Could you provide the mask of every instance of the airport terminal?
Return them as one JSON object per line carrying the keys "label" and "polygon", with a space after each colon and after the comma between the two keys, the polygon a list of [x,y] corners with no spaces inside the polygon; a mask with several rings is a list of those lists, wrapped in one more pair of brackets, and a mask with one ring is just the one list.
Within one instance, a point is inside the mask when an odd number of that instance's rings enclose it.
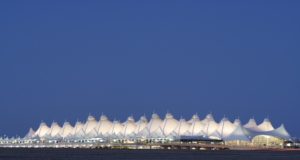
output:
{"label": "airport terminal", "polygon": [[92,148],[100,147],[113,148],[118,148],[122,147],[142,149],[153,148],[180,148],[184,147],[200,149],[210,148],[235,148],[239,149],[272,148],[284,148],[291,147],[293,143],[290,135],[283,124],[275,128],[269,119],[265,119],[259,125],[252,117],[245,125],[238,119],[231,121],[225,117],[218,122],[214,118],[212,114],[208,114],[202,119],[196,114],[187,120],[182,118],[178,119],[174,118],[172,114],[168,112],[163,119],[157,114],[153,113],[149,120],[143,115],[137,122],[131,115],[125,122],[115,121],[111,121],[106,115],[101,115],[98,121],[94,116],[89,115],[85,123],[77,121],[73,126],[70,122],[65,122],[61,125],[55,122],[49,125],[43,122],[39,126],[36,130],[30,128],[28,133],[23,137],[1,137],[0,142],[0,147],[30,147],[34,148],[47,147],[66,148],[70,147],[75,148],[79,147]]}

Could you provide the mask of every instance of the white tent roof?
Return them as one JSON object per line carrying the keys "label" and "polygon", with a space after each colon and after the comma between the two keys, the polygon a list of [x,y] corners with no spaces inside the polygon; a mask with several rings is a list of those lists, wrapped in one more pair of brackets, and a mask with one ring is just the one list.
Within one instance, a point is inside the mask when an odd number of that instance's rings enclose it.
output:
{"label": "white tent roof", "polygon": [[70,138],[80,138],[84,137],[85,134],[83,129],[84,125],[84,124],[78,121],[77,121],[74,127],[73,128],[71,134],[67,137]]}
{"label": "white tent roof", "polygon": [[270,131],[264,132],[264,134],[276,137],[287,140],[290,140],[291,138],[290,134],[288,133],[283,124],[281,124],[281,126],[276,129]]}
{"label": "white tent roof", "polygon": [[274,130],[274,128],[269,119],[265,118],[263,122],[259,125],[258,126],[259,130],[264,131],[269,131]]}
{"label": "white tent roof", "polygon": [[244,141],[250,141],[251,138],[250,135],[249,131],[242,126],[241,124],[237,124],[233,132],[230,134],[222,138],[224,139],[222,140],[229,141],[241,140]]}
{"label": "white tent roof", "polygon": [[235,119],[233,124],[237,126],[240,125],[242,125],[241,121],[239,120],[241,119]]}
{"label": "white tent roof", "polygon": [[218,127],[218,123],[216,123],[212,115],[213,114],[208,114],[204,120],[201,122],[204,124],[203,133],[208,137],[212,135],[214,136],[216,136],[212,134],[215,133],[217,131]]}
{"label": "white tent roof", "polygon": [[166,138],[166,136],[165,136],[161,127],[160,127],[155,130],[156,131],[151,132],[151,134],[146,137],[150,138]]}
{"label": "white tent roof", "polygon": [[108,136],[110,133],[112,129],[113,125],[113,124],[105,115],[101,115],[100,119],[97,126],[97,134],[99,135],[103,135]]}
{"label": "white tent roof", "polygon": [[136,130],[136,126],[137,127],[134,119],[131,115],[130,118],[129,116],[126,122],[124,122],[124,126],[123,130],[122,134],[123,132],[123,136],[127,137],[133,135],[135,130]]}
{"label": "white tent roof", "polygon": [[50,129],[47,125],[46,123],[42,122],[39,127],[35,133],[35,136],[39,136],[38,137],[43,139],[49,131]]}
{"label": "white tent roof", "polygon": [[173,133],[173,135],[178,136],[182,136],[188,134],[189,134],[189,130],[191,126],[191,123],[188,123],[185,119],[181,118],[179,121],[178,125],[177,126],[174,130]]}
{"label": "white tent roof", "polygon": [[140,120],[137,122],[136,121],[136,126],[137,126],[134,132],[135,134],[139,134],[142,130],[146,128],[148,123],[147,120],[148,119],[144,116],[141,116]]}
{"label": "white tent roof", "polygon": [[155,131],[159,128],[160,128],[160,127],[162,123],[162,121],[158,115],[154,113],[153,115],[152,113],[152,117],[147,126],[147,130],[151,133],[150,134]]}
{"label": "white tent roof", "polygon": [[221,140],[221,136],[219,132],[216,130],[207,137],[210,139]]}
{"label": "white tent roof", "polygon": [[165,136],[163,135],[162,131],[161,126],[163,122],[157,114],[153,113],[152,116],[152,117],[146,127],[137,134],[137,137],[146,138],[152,138],[161,136],[161,138]]}
{"label": "white tent roof", "polygon": [[189,123],[193,123],[195,119],[200,120],[200,119],[198,115],[199,114],[194,114],[188,122]]}
{"label": "white tent roof", "polygon": [[235,130],[236,126],[230,122],[227,118],[223,118],[220,122],[217,130],[218,132],[221,137],[220,136],[221,140],[223,137],[227,137],[228,136]]}
{"label": "white tent roof", "polygon": [[59,133],[62,138],[65,138],[71,135],[73,130],[73,128],[69,122],[64,122],[63,126],[60,132],[61,133]]}
{"label": "white tent roof", "polygon": [[164,135],[167,136],[173,132],[179,123],[178,122],[173,116],[171,113],[167,113],[163,122],[161,125],[161,129],[162,129]]}
{"label": "white tent roof", "polygon": [[61,130],[61,128],[57,122],[53,122],[51,125],[51,127],[47,134],[47,138],[51,138],[49,139],[54,138],[58,138],[61,136],[59,134]]}
{"label": "white tent roof", "polygon": [[124,129],[124,126],[118,121],[114,121],[113,124],[113,126],[110,133],[112,133],[109,135],[114,136],[119,136],[117,137],[121,136]]}
{"label": "white tent roof", "polygon": [[254,118],[250,118],[252,119],[249,119],[248,123],[244,125],[244,127],[250,130],[255,131],[260,131],[260,129],[258,127],[256,122]]}
{"label": "white tent roof", "polygon": [[188,132],[192,135],[190,136],[202,136],[204,135],[203,130],[205,126],[204,125],[200,120],[198,116],[198,115],[195,114],[189,122],[191,123],[191,125]]}
{"label": "white tent roof", "polygon": [[89,115],[85,124],[84,125],[83,129],[85,133],[89,138],[94,137],[98,136],[97,135],[97,131],[96,131],[98,123],[94,117],[90,115]]}
{"label": "white tent roof", "polygon": [[213,117],[210,113],[201,122],[197,115],[195,115],[188,121],[182,118],[178,121],[169,113],[167,113],[163,122],[157,114],[153,114],[148,124],[146,117],[142,116],[138,122],[134,121],[133,117],[129,117],[123,124],[117,121],[112,122],[104,115],[101,116],[98,123],[93,116],[89,116],[85,124],[77,122],[73,128],[70,123],[66,122],[64,123],[62,128],[55,122],[53,122],[50,129],[45,123],[41,123],[35,133],[31,128],[28,133],[24,138],[30,139],[31,138],[39,138],[42,140],[48,139],[57,140],[62,138],[73,140],[95,138],[108,138],[112,139],[115,138],[119,139],[130,138],[175,138],[183,136],[187,136],[217,139],[222,139],[226,141],[233,140],[241,140],[248,141],[257,136],[266,135],[277,137],[282,139],[289,140],[290,136],[283,125],[275,129],[269,120],[265,119],[259,126],[254,119],[250,119],[248,123],[243,126],[238,118],[232,123],[226,118],[222,119],[219,124],[215,122]]}
{"label": "white tent roof", "polygon": [[35,136],[35,132],[31,127],[28,132],[25,136],[24,139],[30,139],[34,137]]}

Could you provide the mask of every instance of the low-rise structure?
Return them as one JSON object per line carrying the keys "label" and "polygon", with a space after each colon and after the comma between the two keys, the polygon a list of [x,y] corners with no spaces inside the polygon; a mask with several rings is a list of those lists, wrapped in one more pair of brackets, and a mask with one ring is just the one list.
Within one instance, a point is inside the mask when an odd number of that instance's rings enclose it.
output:
{"label": "low-rise structure", "polygon": [[43,121],[35,131],[31,128],[24,138],[12,138],[2,137],[0,140],[1,146],[33,146],[36,144],[40,144],[37,146],[43,146],[49,144],[65,144],[62,146],[71,146],[78,143],[87,144],[97,144],[106,143],[104,144],[117,143],[123,144],[130,143],[145,143],[171,143],[175,142],[184,143],[200,143],[205,141],[205,143],[213,143],[217,142],[227,146],[256,147],[283,148],[287,142],[291,142],[291,137],[285,128],[283,124],[276,128],[275,129],[269,119],[265,119],[261,124],[257,125],[256,121],[252,118],[243,126],[238,118],[232,122],[228,118],[223,118],[220,122],[216,122],[212,114],[208,114],[202,121],[196,113],[189,121],[182,118],[178,120],[169,113],[168,112],[163,120],[158,115],[154,113],[149,121],[143,116],[136,122],[131,115],[126,121],[122,123],[118,121],[110,121],[108,117],[102,115],[99,120],[90,115],[84,123],[78,121],[73,127],[69,122],[65,122],[61,127],[58,123],[54,122],[49,126],[45,123]]}

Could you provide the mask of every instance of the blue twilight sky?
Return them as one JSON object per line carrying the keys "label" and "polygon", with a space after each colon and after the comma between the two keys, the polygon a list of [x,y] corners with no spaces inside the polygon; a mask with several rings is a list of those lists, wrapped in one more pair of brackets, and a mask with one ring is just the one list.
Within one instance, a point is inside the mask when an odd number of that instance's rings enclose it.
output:
{"label": "blue twilight sky", "polygon": [[145,113],[148,117],[155,111],[162,116],[168,111],[178,117],[190,118],[196,111],[202,119],[208,113],[212,112],[218,122],[224,115],[232,119],[239,117],[245,123],[253,116],[259,123],[268,116],[277,128],[282,122],[293,136],[300,136],[299,118],[300,100],[300,1],[292,1],[200,1],[103,1],[17,1],[7,0],[0,3],[0,135],[24,135],[30,127],[36,129],[42,120],[50,124],[53,120],[62,123],[66,120],[74,123],[77,119],[84,121],[90,113],[98,118],[102,112],[112,119],[125,120],[128,115],[132,115],[137,119]]}

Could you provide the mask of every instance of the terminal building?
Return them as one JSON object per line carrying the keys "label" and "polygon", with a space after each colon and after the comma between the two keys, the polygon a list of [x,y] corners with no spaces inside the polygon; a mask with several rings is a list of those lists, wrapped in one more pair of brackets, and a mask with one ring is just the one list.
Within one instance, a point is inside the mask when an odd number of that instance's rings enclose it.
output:
{"label": "terminal building", "polygon": [[61,125],[55,122],[50,125],[42,122],[36,130],[30,129],[26,136],[22,138],[10,138],[4,137],[0,138],[0,143],[5,145],[9,144],[12,146],[15,144],[31,145],[36,144],[57,144],[62,143],[66,144],[81,143],[107,143],[105,144],[114,143],[167,143],[171,142],[190,143],[221,143],[228,146],[247,147],[259,147],[282,148],[291,142],[291,137],[285,128],[283,124],[276,128],[272,124],[269,119],[265,119],[262,123],[258,124],[252,117],[245,125],[238,119],[231,121],[225,117],[218,122],[214,120],[213,114],[209,114],[201,120],[196,113],[188,120],[182,118],[178,119],[174,118],[172,114],[167,113],[163,119],[154,113],[148,121],[144,115],[137,121],[131,116],[124,122],[116,121],[112,121],[106,116],[102,114],[98,121],[95,117],[89,115],[85,123],[77,121],[73,126],[69,122],[65,122]]}

